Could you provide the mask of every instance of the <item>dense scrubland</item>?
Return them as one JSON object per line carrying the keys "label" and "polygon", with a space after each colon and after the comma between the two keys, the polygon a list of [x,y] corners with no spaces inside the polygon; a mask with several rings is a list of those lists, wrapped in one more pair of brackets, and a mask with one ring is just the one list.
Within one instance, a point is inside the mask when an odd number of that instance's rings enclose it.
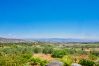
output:
{"label": "dense scrubland", "polygon": [[99,45],[98,43],[94,44],[90,44],[90,43],[85,44],[83,43],[84,44],[74,43],[75,44],[71,43],[67,44],[53,43],[36,42],[35,42],[33,43],[0,43],[0,66],[45,66],[50,62],[56,60],[60,61],[61,62],[65,65],[63,66],[71,66],[72,63],[77,63],[82,65],[83,66],[99,66]]}

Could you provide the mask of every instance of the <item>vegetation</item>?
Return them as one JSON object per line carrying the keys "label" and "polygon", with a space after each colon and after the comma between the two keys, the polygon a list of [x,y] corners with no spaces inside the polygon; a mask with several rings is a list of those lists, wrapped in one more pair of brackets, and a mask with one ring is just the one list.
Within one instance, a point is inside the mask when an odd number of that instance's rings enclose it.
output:
{"label": "vegetation", "polygon": [[66,51],[65,51],[61,49],[55,49],[54,51],[53,49],[52,56],[52,57],[57,58],[62,58],[65,54],[66,56]]}
{"label": "vegetation", "polygon": [[79,65],[80,64],[83,66],[94,66],[95,63],[92,61],[84,59],[83,59],[79,61]]}
{"label": "vegetation", "polygon": [[33,58],[35,57],[31,58],[29,61],[29,64],[33,66],[36,65],[45,66],[47,63],[47,61],[39,58]]}
{"label": "vegetation", "polygon": [[[35,42],[37,43],[33,42],[35,43],[0,43],[0,66],[34,66],[32,65],[44,66],[50,62],[54,60],[56,60],[60,61],[64,63],[64,66],[71,66],[72,63],[78,63],[82,65],[83,66],[99,66],[99,44],[72,44],[74,43],[70,44],[63,44],[55,43],[51,43]],[[34,55],[36,54],[41,55],[41,54],[45,55],[43,56],[39,57],[41,56],[35,57]]]}
{"label": "vegetation", "polygon": [[64,66],[71,66],[71,65],[73,62],[72,58],[70,57],[72,56],[64,56],[64,58],[63,56],[61,60],[64,64]]}

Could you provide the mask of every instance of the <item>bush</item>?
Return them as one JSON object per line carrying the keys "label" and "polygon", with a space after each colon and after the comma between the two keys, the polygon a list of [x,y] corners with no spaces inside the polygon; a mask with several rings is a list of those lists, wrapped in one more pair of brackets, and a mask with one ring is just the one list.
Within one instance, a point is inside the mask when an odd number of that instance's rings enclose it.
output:
{"label": "bush", "polygon": [[36,65],[45,66],[48,62],[45,60],[43,60],[39,58],[33,58],[35,57],[31,58],[29,62],[31,63],[29,64],[33,66]]}
{"label": "bush", "polygon": [[31,58],[29,62],[31,63],[29,64],[34,66],[35,65],[39,65],[40,61],[40,59],[38,58]]}
{"label": "bush", "polygon": [[31,58],[32,54],[30,49],[28,47],[22,46],[16,46],[18,45],[14,46],[15,45],[11,46],[5,47],[0,50],[0,66],[23,66],[23,64],[27,63],[27,61]]}
{"label": "bush", "polygon": [[34,54],[35,53],[42,53],[42,48],[40,47],[33,47]]}
{"label": "bush", "polygon": [[80,64],[83,66],[94,66],[95,63],[92,61],[84,59],[83,59],[79,61],[79,65]]}
{"label": "bush", "polygon": [[40,62],[40,66],[46,66],[48,62],[45,60],[41,60]]}
{"label": "bush", "polygon": [[52,56],[52,57],[57,58],[62,58],[65,54],[66,56],[66,52],[63,50],[59,49],[55,49],[54,51],[53,49]]}
{"label": "bush", "polygon": [[43,52],[45,54],[52,54],[53,50],[53,48],[49,47],[44,47]]}
{"label": "bush", "polygon": [[65,50],[70,54],[75,54],[76,50],[72,48]]}
{"label": "bush", "polygon": [[92,60],[96,60],[97,58],[97,56],[93,55],[89,55],[89,59]]}
{"label": "bush", "polygon": [[92,53],[91,51],[92,55],[99,56],[99,52],[97,51],[92,51]]}
{"label": "bush", "polygon": [[83,54],[88,54],[86,51],[82,50],[78,50],[77,53],[82,55]]}
{"label": "bush", "polygon": [[72,62],[73,62],[71,57],[69,56],[64,56],[61,60],[64,64],[64,66],[71,66]]}
{"label": "bush", "polygon": [[99,66],[99,63],[95,65],[95,66]]}

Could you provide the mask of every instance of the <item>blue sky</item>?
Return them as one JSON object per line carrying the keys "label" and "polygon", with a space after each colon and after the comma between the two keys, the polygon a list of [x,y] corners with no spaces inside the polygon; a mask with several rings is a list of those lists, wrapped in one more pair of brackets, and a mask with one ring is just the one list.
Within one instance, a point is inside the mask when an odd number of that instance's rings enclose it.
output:
{"label": "blue sky", "polygon": [[0,0],[0,36],[2,37],[19,38],[76,38],[93,39],[99,39],[99,0]]}

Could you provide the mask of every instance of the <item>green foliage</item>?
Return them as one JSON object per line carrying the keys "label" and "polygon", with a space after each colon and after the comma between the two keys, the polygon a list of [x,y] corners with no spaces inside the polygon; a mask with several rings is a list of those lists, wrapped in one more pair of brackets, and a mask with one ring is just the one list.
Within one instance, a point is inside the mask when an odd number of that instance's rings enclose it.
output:
{"label": "green foliage", "polygon": [[87,52],[83,50],[79,50],[75,53],[80,54],[87,54]]}
{"label": "green foliage", "polygon": [[94,66],[95,63],[92,61],[84,59],[83,59],[79,61],[79,65],[80,64],[83,66]]}
{"label": "green foliage", "polygon": [[44,47],[43,52],[45,54],[52,54],[53,50],[53,48],[51,47]]}
{"label": "green foliage", "polygon": [[[0,66],[22,66],[27,65],[27,66],[31,65],[27,63],[31,62],[29,63],[33,64],[31,63],[36,64],[37,64],[41,66],[45,66],[47,62],[48,61],[38,58],[39,59],[35,58],[32,58],[33,53],[38,53],[51,54],[52,57],[56,59],[57,57],[57,59],[61,59],[62,63],[63,61],[65,66],[70,66],[71,62],[72,64],[72,60],[71,56],[73,55],[86,54],[85,56],[88,56],[88,54],[85,50],[84,52],[84,48],[91,48],[93,50],[94,48],[94,51],[91,51],[88,59],[90,59],[88,60],[80,60],[79,64],[80,63],[83,64],[85,66],[91,66],[95,63],[91,61],[90,60],[91,60],[95,61],[96,65],[97,66],[99,66],[99,62],[96,62],[96,60],[97,60],[99,56],[99,52],[96,48],[96,47],[99,48],[99,46],[97,43],[96,45],[94,44],[90,45],[92,44],[74,44],[76,45],[72,44],[74,45],[70,44],[66,45],[67,44],[54,43],[50,44],[52,43],[41,42],[38,42],[34,43],[0,43]],[[66,55],[71,55],[69,56],[64,56]],[[77,56],[77,58],[80,58],[78,56]],[[82,46],[83,48],[81,51]],[[78,60],[80,59],[78,59],[76,59]]]}
{"label": "green foliage", "polygon": [[49,61],[43,60],[40,61],[40,66],[46,66],[48,62]]}
{"label": "green foliage", "polygon": [[31,65],[39,65],[39,64],[41,60],[38,58],[31,58],[29,61]]}
{"label": "green foliage", "polygon": [[40,47],[33,47],[33,52],[36,53],[42,53],[42,48]]}
{"label": "green foliage", "polygon": [[65,50],[69,53],[67,54],[75,54],[76,50],[73,48],[72,48]]}
{"label": "green foliage", "polygon": [[98,58],[95,62],[95,65],[98,66],[99,66],[99,60]]}
{"label": "green foliage", "polygon": [[91,54],[97,56],[99,56],[99,51],[92,51]]}
{"label": "green foliage", "polygon": [[64,63],[64,66],[71,66],[72,62],[73,62],[71,57],[67,55],[67,56],[62,57],[61,61]]}
{"label": "green foliage", "polygon": [[54,49],[52,53],[52,57],[57,58],[62,58],[65,54],[66,56],[66,52],[64,50],[60,49]]}
{"label": "green foliage", "polygon": [[94,66],[99,66],[99,63],[98,63]]}
{"label": "green foliage", "polygon": [[11,46],[7,46],[6,48],[6,46],[2,48],[0,48],[0,66],[23,66],[26,62],[27,64],[27,61],[31,58],[32,54],[30,48],[26,46],[12,45]]}
{"label": "green foliage", "polygon": [[33,58],[35,57],[32,58],[29,60],[30,64],[34,66],[35,65],[45,66],[48,62],[45,60],[38,58]]}
{"label": "green foliage", "polygon": [[97,60],[97,56],[90,54],[89,57],[90,60]]}

